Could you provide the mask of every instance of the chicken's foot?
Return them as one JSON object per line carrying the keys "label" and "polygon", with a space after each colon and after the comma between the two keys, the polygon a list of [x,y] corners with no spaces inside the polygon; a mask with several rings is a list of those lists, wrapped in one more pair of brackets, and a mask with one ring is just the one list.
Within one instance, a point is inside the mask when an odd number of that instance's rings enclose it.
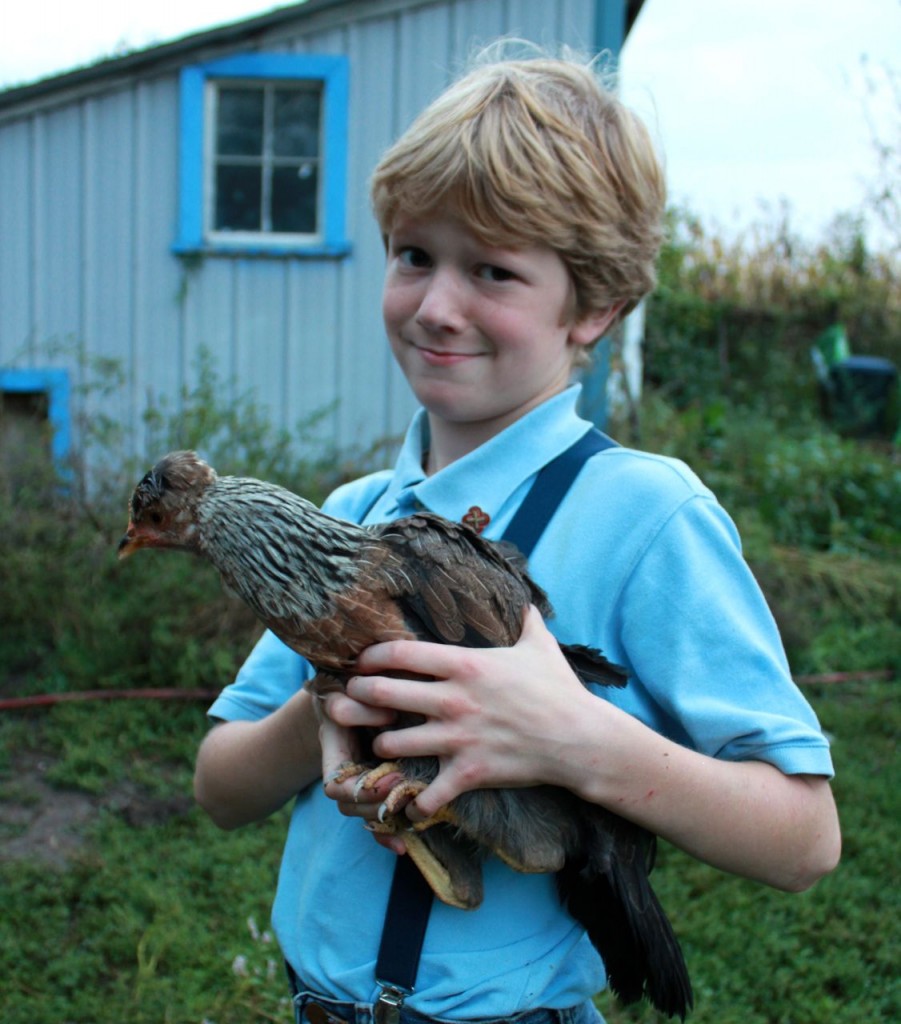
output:
{"label": "chicken's foot", "polygon": [[[481,902],[481,868],[478,863],[470,864],[461,861],[445,864],[432,847],[430,840],[422,833],[438,824],[457,825],[456,818],[448,807],[444,807],[424,821],[414,823],[405,818],[404,809],[428,785],[420,780],[410,780],[402,777],[391,789],[379,808],[377,821],[366,822],[367,829],[376,834],[401,836],[410,856],[439,900],[451,906],[462,909],[472,909]],[[379,782],[395,773],[403,775],[403,767],[401,763],[388,761],[375,766],[363,765],[348,761],[331,773],[328,780],[342,782],[355,776],[359,776],[354,788],[355,800],[364,791],[373,789]],[[452,854],[452,848],[444,851]]]}

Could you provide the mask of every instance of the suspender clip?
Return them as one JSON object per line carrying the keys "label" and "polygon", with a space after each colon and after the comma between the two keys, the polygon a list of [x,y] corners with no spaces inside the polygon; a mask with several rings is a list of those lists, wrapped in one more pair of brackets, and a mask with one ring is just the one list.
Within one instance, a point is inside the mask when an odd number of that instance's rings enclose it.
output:
{"label": "suspender clip", "polygon": [[381,990],[374,1007],[374,1018],[375,1024],[399,1024],[401,1009],[405,998],[408,993],[404,990],[396,986],[387,983],[379,982]]}

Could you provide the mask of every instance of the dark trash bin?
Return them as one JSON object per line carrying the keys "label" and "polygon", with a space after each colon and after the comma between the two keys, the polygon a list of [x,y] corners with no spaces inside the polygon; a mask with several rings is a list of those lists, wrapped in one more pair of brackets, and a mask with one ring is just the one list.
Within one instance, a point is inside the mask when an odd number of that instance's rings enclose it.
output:
{"label": "dark trash bin", "polygon": [[898,370],[890,360],[871,356],[849,356],[828,369],[828,406],[831,420],[839,432],[848,437],[878,437],[891,439],[898,427]]}

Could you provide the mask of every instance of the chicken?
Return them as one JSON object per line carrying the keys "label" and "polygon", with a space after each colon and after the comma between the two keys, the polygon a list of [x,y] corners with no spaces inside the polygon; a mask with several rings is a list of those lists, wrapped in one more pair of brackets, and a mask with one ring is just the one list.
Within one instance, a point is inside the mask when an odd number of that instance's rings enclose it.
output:
{"label": "chicken", "polygon": [[[394,639],[423,640],[476,647],[508,647],[518,640],[527,607],[534,603],[546,617],[553,613],[545,594],[530,578],[513,547],[488,542],[469,528],[427,513],[368,528],[327,516],[308,501],[284,489],[253,479],[222,477],[190,451],[168,454],[138,484],[130,501],[128,530],[118,546],[120,559],[143,547],[188,550],[209,559],[224,581],[284,643],[307,659],[317,671],[307,687],[319,697],[342,686],[354,671],[357,655],[370,644]],[[662,1013],[684,1017],[693,1000],[680,946],[648,880],[656,838],[640,827],[564,789],[547,785],[514,789],[477,790],[460,795],[433,818],[411,829],[403,807],[438,774],[437,759],[422,757],[379,765],[376,759],[344,767],[341,778],[359,775],[363,788],[390,771],[402,774],[380,811],[384,831],[403,830],[408,851],[440,900],[468,910],[482,902],[482,861],[492,852],[519,872],[555,872],[561,901],[583,926],[604,960],[610,986],[625,1003],[646,996]],[[563,645],[562,651],[582,681],[622,687],[625,674],[591,648]],[[361,730],[361,747],[370,758],[372,734]],[[407,714],[394,724],[401,729],[419,720]]]}

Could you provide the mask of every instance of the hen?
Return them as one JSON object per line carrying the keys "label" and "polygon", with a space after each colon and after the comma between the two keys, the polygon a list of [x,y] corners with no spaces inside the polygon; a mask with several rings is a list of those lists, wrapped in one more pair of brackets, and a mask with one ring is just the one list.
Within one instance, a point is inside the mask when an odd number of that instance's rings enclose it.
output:
{"label": "hen", "polygon": [[[175,452],[162,459],[138,484],[130,501],[128,530],[118,546],[120,559],[141,547],[180,549],[204,556],[215,566],[226,586],[237,594],[276,635],[313,665],[317,674],[307,685],[317,696],[342,686],[354,671],[357,655],[370,644],[393,639],[415,639],[476,647],[508,647],[517,641],[529,603],[550,616],[549,602],[511,549],[486,541],[470,529],[428,513],[380,525],[364,527],[328,516],[308,501],[284,489],[254,479],[220,477],[192,452]],[[662,1013],[684,1017],[693,1000],[681,949],[648,880],[656,838],[632,823],[561,788],[549,786],[474,791],[462,794],[433,818],[412,830],[402,808],[438,774],[436,758],[408,758],[396,764],[349,765],[343,776],[360,775],[362,787],[386,771],[399,770],[404,778],[387,797],[381,813],[385,831],[403,830],[408,851],[439,898],[452,905],[471,909],[482,902],[481,861],[491,852],[520,872],[556,872],[560,900],[583,926],[604,960],[610,986],[625,1003],[646,996]],[[582,681],[624,686],[624,673],[588,647],[562,646],[563,652]],[[414,716],[401,717],[395,728],[414,724]],[[371,735],[360,737],[365,751],[371,755]]]}

